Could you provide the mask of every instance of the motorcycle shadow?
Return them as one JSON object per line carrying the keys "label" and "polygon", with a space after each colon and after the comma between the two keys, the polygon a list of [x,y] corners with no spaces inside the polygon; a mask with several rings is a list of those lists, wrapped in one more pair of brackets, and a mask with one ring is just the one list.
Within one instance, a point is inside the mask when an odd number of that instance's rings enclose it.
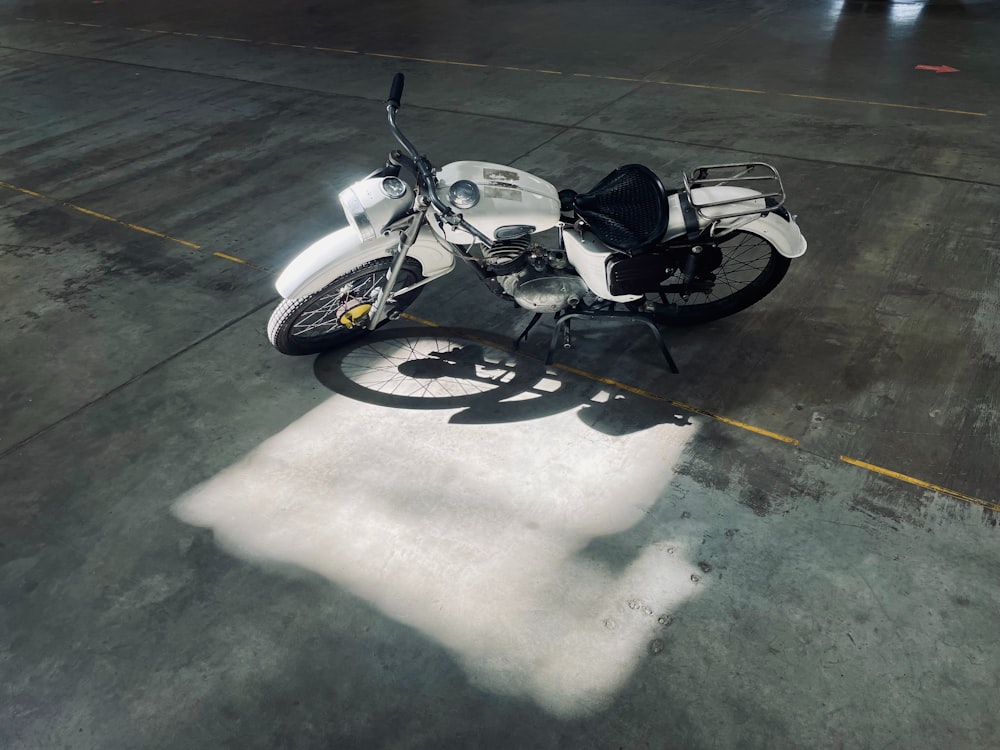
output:
{"label": "motorcycle shadow", "polygon": [[580,419],[593,429],[612,436],[631,434],[659,424],[691,425],[689,418],[674,406],[622,391],[618,388],[546,365],[539,359],[516,351],[494,334],[459,328],[402,327],[382,329],[338,349],[320,355],[314,362],[314,372],[319,382],[335,393],[378,406],[400,409],[455,409],[448,422],[456,424],[496,424],[537,419],[576,409]]}

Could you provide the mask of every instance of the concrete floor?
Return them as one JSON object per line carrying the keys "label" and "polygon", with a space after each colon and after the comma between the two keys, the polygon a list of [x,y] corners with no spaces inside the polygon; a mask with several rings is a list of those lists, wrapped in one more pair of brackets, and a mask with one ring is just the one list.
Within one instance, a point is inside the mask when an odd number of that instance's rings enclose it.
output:
{"label": "concrete floor", "polygon": [[[0,748],[987,748],[1000,746],[1000,176],[1000,5],[989,2],[726,1],[314,3],[0,1]],[[681,375],[668,374],[648,333],[605,325],[580,326],[575,347],[544,367],[545,327],[518,357],[501,347],[527,322],[460,270],[428,288],[404,319],[366,345],[314,358],[283,358],[264,339],[276,272],[300,247],[343,223],[333,197],[392,148],[381,104],[394,71],[408,74],[400,123],[437,164],[466,157],[515,164],[564,187],[586,188],[619,163],[644,162],[671,183],[694,165],[757,158],[777,165],[811,248],[766,301],[729,320],[668,335]],[[431,353],[455,349],[466,359],[415,380]],[[375,370],[373,352],[420,364]],[[952,65],[956,74],[915,69],[921,65]]]}

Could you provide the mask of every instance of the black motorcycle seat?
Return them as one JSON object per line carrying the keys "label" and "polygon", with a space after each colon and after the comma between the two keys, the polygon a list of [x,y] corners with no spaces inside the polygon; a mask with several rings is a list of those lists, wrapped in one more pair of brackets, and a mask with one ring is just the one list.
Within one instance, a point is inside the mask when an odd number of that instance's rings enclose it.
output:
{"label": "black motorcycle seat", "polygon": [[629,164],[615,169],[588,192],[575,195],[572,200],[577,215],[584,221],[603,243],[616,250],[632,255],[640,253],[663,235],[668,224],[667,193],[659,179],[652,171],[643,165]]}

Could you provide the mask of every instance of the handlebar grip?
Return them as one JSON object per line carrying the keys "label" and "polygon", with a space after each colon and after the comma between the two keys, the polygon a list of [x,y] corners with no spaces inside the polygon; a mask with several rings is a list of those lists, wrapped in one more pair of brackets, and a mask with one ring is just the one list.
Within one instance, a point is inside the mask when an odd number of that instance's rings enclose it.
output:
{"label": "handlebar grip", "polygon": [[399,108],[403,91],[404,81],[404,75],[401,73],[396,73],[392,82],[389,97],[387,101],[387,105],[392,106],[397,109]]}

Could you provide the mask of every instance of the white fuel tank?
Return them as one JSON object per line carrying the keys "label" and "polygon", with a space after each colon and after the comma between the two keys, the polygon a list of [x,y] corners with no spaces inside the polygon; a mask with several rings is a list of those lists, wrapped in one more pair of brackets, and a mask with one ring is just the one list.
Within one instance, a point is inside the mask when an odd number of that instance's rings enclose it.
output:
{"label": "white fuel tank", "polygon": [[[509,166],[476,161],[460,161],[444,165],[437,174],[439,198],[478,230],[492,239],[496,230],[503,226],[524,225],[534,227],[534,231],[542,231],[553,228],[560,219],[560,203],[557,189],[548,182],[529,173]],[[457,244],[470,244],[476,240],[469,233],[446,226],[443,231],[434,220],[428,222],[436,233]],[[461,181],[468,181],[476,186],[478,194],[474,204],[467,208],[461,207],[470,203],[468,190],[461,191],[458,200],[453,199],[452,186]]]}

